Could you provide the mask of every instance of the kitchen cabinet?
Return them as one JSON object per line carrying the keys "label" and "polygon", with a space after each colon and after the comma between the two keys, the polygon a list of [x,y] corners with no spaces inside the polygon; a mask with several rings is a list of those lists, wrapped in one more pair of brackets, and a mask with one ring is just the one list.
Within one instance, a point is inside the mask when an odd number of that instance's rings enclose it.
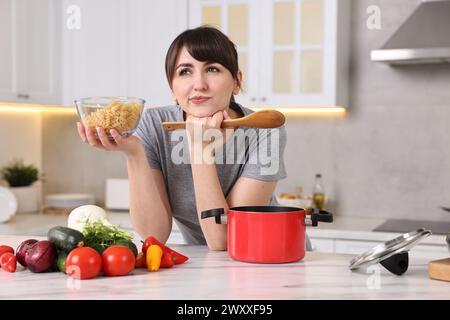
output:
{"label": "kitchen cabinet", "polygon": [[312,247],[313,251],[330,253],[334,253],[335,251],[335,240],[333,239],[310,238],[312,245]]}
{"label": "kitchen cabinet", "polygon": [[64,6],[78,5],[81,10],[82,21],[80,30],[64,30],[65,72],[65,94],[64,99],[66,103],[71,103],[75,98],[98,95],[110,96],[119,95],[137,96],[146,100],[146,106],[165,105],[174,102],[165,75],[165,56],[170,44],[176,35],[187,28],[187,2],[172,0],[149,1],[143,0],[100,0],[92,1],[82,0],[72,1],[65,0]]}
{"label": "kitchen cabinet", "polygon": [[73,105],[73,99],[90,96],[117,96],[124,95],[144,98],[147,102],[147,106],[172,104],[173,100],[166,78],[164,65],[165,55],[170,44],[176,35],[187,28],[187,2],[174,0],[132,0],[98,0],[94,1],[82,0],[0,0],[0,34],[2,40],[0,46],[0,101],[64,105]]}
{"label": "kitchen cabinet", "polygon": [[37,103],[50,104],[56,102],[60,98],[59,55],[58,47],[60,31],[58,14],[60,7],[58,0],[38,0],[34,1],[20,0],[0,0],[0,101],[24,103]]}
{"label": "kitchen cabinet", "polygon": [[136,1],[129,1],[130,11],[130,35],[132,44],[130,52],[129,63],[130,68],[128,80],[129,86],[129,95],[136,96],[144,98],[149,106],[162,106],[170,104],[175,104],[175,100],[172,95],[166,76],[165,69],[165,57],[170,45],[177,35],[184,31],[188,28],[187,14],[188,10],[188,1],[170,0],[159,0],[157,1],[140,0]]}
{"label": "kitchen cabinet", "polygon": [[349,2],[345,0],[282,0],[190,0],[189,17],[190,28],[208,24],[218,28],[228,35],[236,45],[241,69],[244,75],[243,92],[236,101],[256,106],[347,106],[348,60],[348,46]]}
{"label": "kitchen cabinet", "polygon": [[[66,26],[63,32],[63,104],[72,104],[74,99],[83,97],[96,96],[109,96],[114,95],[123,96],[127,95],[127,55],[131,48],[127,33],[128,20],[127,15],[127,5],[125,0],[98,0],[94,1],[77,0],[73,1],[63,1],[63,8],[72,8],[78,11],[79,27],[70,28]],[[65,13],[65,20],[72,18],[70,13]]]}

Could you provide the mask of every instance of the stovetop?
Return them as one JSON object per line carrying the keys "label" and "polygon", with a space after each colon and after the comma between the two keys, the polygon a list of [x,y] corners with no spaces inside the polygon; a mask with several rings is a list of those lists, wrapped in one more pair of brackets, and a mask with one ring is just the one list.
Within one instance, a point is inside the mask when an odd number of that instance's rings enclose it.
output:
{"label": "stovetop", "polygon": [[383,223],[375,228],[373,231],[386,232],[399,232],[404,233],[412,231],[420,228],[424,228],[432,231],[433,234],[438,234],[445,235],[450,232],[450,221],[435,221],[417,220],[395,219],[388,219]]}

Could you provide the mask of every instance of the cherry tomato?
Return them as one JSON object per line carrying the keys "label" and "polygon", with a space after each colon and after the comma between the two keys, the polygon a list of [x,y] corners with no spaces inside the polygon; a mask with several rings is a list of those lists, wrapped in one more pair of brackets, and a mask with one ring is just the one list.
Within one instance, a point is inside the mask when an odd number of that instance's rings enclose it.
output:
{"label": "cherry tomato", "polygon": [[3,253],[0,258],[0,264],[2,269],[8,272],[14,272],[16,271],[17,261],[16,257],[13,253],[9,252],[5,252],[7,253]]}
{"label": "cherry tomato", "polygon": [[10,252],[8,253],[13,253],[14,255],[14,249],[12,247],[5,245],[0,245],[0,257],[5,253]]}
{"label": "cherry tomato", "polygon": [[114,245],[109,247],[104,251],[102,255],[103,267],[103,271],[106,276],[121,276],[126,275],[134,269],[135,265],[135,258],[134,254],[130,248],[123,246],[118,246]]}
{"label": "cherry tomato", "polygon": [[82,247],[71,250],[66,259],[66,273],[73,278],[82,280],[86,279],[90,279],[96,277],[101,272],[102,266],[102,259],[98,252],[94,249],[89,247]]}

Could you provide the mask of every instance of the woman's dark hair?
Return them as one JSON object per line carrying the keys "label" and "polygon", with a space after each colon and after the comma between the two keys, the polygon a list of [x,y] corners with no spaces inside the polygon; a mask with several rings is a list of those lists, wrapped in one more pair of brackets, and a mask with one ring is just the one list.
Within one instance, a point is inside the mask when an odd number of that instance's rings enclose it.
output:
{"label": "woman's dark hair", "polygon": [[207,26],[203,26],[191,29],[185,31],[176,37],[169,48],[166,56],[165,67],[167,79],[171,88],[172,86],[172,81],[174,77],[177,59],[183,47],[185,47],[191,56],[198,61],[206,62],[214,62],[220,64],[230,71],[235,81],[237,81],[240,89],[241,84],[237,76],[239,68],[238,63],[238,57],[235,45],[228,37],[219,30],[215,28]]}

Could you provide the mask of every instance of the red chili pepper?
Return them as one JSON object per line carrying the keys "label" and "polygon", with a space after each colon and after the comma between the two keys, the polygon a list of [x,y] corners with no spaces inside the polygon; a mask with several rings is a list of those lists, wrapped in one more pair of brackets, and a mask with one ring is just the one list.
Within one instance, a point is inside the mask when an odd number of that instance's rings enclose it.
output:
{"label": "red chili pepper", "polygon": [[0,245],[0,257],[5,253],[7,252],[15,254],[14,253],[14,249],[12,247],[5,245]]}
{"label": "red chili pepper", "polygon": [[168,252],[164,252],[162,257],[160,266],[163,268],[169,268],[173,267],[174,263],[173,256],[172,254]]}
{"label": "red chili pepper", "polygon": [[142,248],[142,252],[146,253],[147,250],[150,246],[155,244],[160,246],[162,248],[163,252],[171,253],[174,264],[181,264],[187,261],[189,258],[186,256],[166,246],[160,242],[154,237],[153,236],[149,236],[145,241],[143,244]]}
{"label": "red chili pepper", "polygon": [[146,268],[146,254],[142,252],[141,252],[136,256],[135,268]]}
{"label": "red chili pepper", "polygon": [[17,260],[16,256],[13,253],[9,252],[5,252],[7,253],[3,253],[0,258],[0,264],[2,269],[8,272],[15,272],[17,264]]}

